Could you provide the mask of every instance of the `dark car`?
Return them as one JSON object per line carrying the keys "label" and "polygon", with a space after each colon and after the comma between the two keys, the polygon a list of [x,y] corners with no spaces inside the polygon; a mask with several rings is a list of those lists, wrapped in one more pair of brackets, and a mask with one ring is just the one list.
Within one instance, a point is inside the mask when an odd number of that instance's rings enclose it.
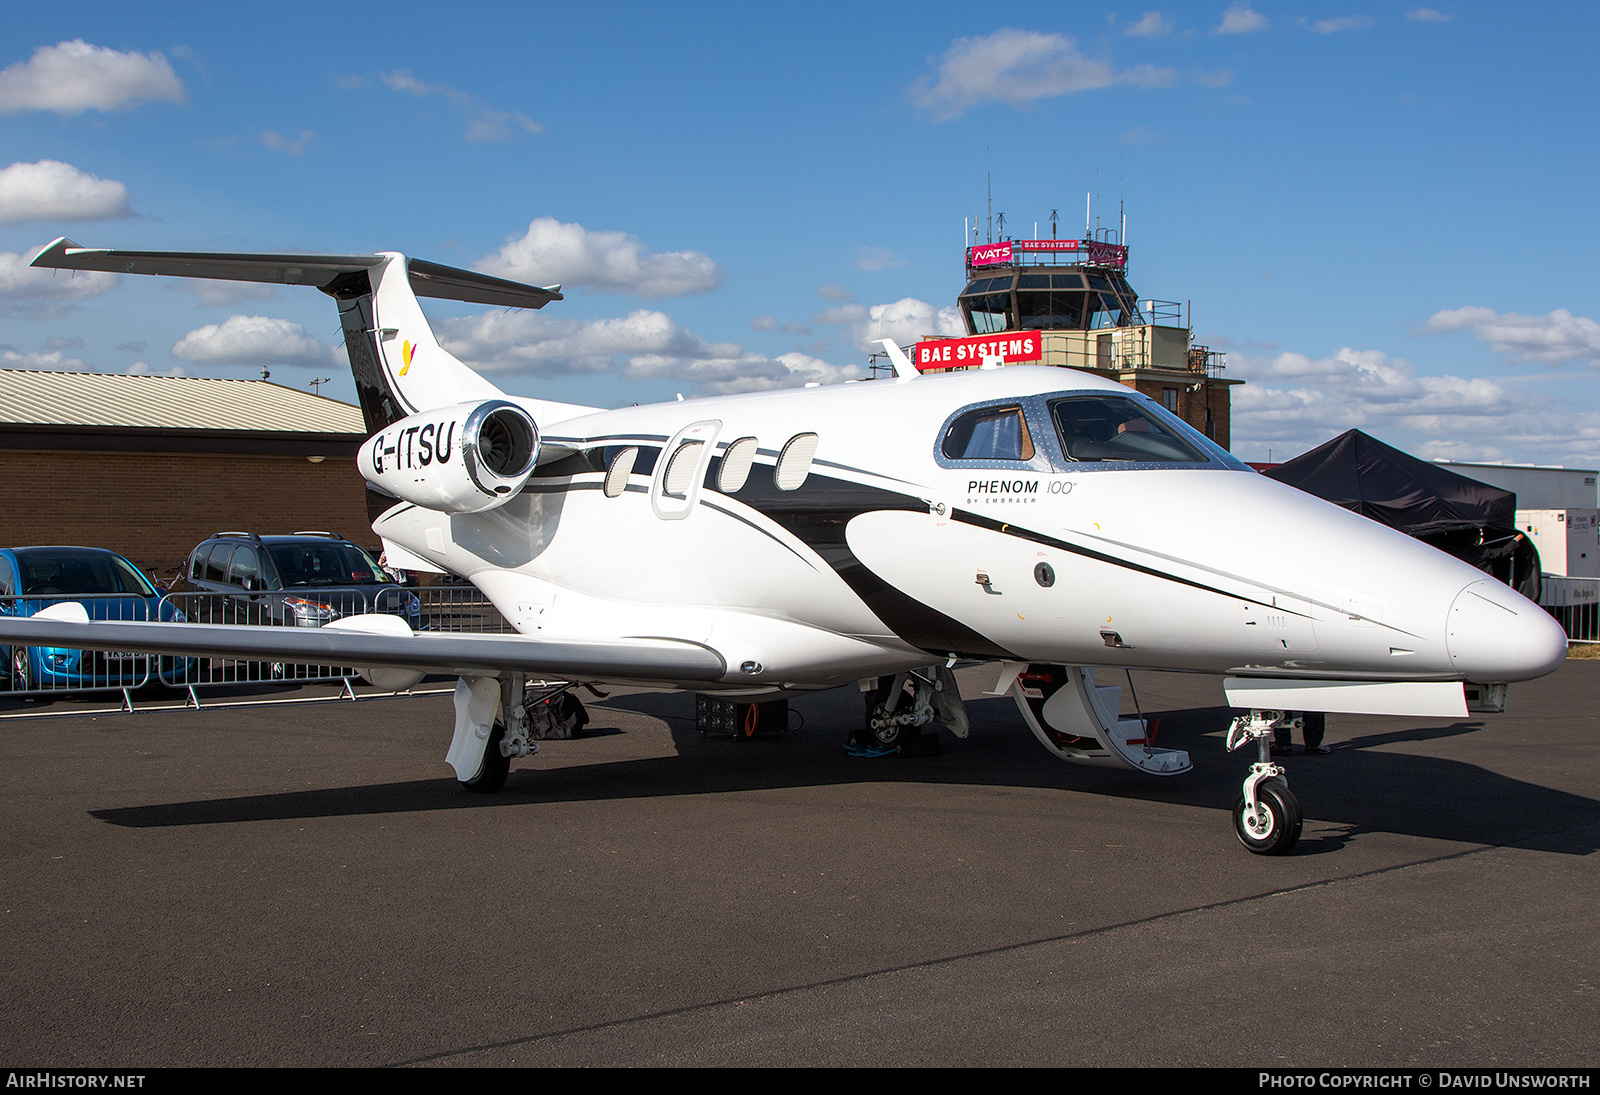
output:
{"label": "dark car", "polygon": [[[28,617],[53,604],[69,601],[81,603],[92,620],[184,621],[184,614],[165,598],[137,568],[120,554],[101,548],[67,546],[0,548],[0,614]],[[192,661],[186,658],[158,657],[130,652],[101,652],[49,647],[0,646],[7,672],[6,678],[12,692],[65,691],[131,688],[153,680],[175,685],[182,681]]]}
{"label": "dark car", "polygon": [[422,626],[419,598],[405,589],[361,547],[330,533],[316,532],[261,536],[244,532],[224,532],[203,541],[192,551],[175,591],[225,596],[178,599],[197,621],[314,627],[348,616],[376,611],[402,617],[415,630]]}

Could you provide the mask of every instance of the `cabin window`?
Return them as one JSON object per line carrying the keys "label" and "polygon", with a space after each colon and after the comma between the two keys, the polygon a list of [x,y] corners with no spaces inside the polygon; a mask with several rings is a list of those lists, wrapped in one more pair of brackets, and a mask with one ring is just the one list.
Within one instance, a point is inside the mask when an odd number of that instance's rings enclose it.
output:
{"label": "cabin window", "polygon": [[723,493],[730,494],[737,492],[744,486],[748,478],[758,446],[757,439],[753,437],[743,437],[730,444],[723,455],[717,481],[717,489]]}
{"label": "cabin window", "polygon": [[951,424],[941,445],[942,454],[950,460],[1032,460],[1035,450],[1021,407],[1014,405],[979,409],[962,415]]}
{"label": "cabin window", "polygon": [[685,440],[672,454],[665,473],[662,490],[666,496],[679,499],[686,498],[694,482],[695,475],[704,442],[700,440]]}
{"label": "cabin window", "polygon": [[630,446],[619,449],[611,460],[603,484],[604,497],[615,498],[625,492],[628,480],[639,452],[638,447]]}
{"label": "cabin window", "polygon": [[1080,397],[1053,401],[1050,406],[1064,455],[1072,462],[1206,463],[1207,458],[1193,448],[1173,430],[1129,399],[1110,397]]}
{"label": "cabin window", "polygon": [[803,484],[808,476],[819,440],[817,433],[802,433],[791,438],[784,447],[774,468],[774,482],[778,489],[788,491],[796,490]]}

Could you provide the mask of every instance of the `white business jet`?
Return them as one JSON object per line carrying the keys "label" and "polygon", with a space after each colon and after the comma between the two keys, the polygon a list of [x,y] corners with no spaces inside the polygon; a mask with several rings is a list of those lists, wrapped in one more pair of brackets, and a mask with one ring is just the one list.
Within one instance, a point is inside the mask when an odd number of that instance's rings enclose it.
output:
{"label": "white business jet", "polygon": [[1252,852],[1286,853],[1300,835],[1301,813],[1266,745],[1272,731],[1311,711],[1465,717],[1468,694],[1503,703],[1504,684],[1549,674],[1566,656],[1565,634],[1547,613],[1500,582],[1420,542],[1258,474],[1151,400],[1105,378],[1057,368],[1015,366],[922,376],[891,341],[895,378],[604,410],[507,395],[439,346],[416,295],[538,309],[560,293],[386,253],[354,256],[167,253],[86,249],[61,238],[36,257],[34,266],[312,285],[336,299],[368,430],[358,466],[369,484],[395,501],[373,524],[396,564],[467,576],[515,627],[517,636],[414,634],[397,616],[352,616],[320,629],[90,621],[74,603],[0,623],[4,642],[359,666],[376,685],[405,689],[429,671],[457,674],[455,733],[446,758],[468,789],[497,791],[513,758],[532,754],[524,687],[531,677],[673,686],[731,705],[747,705],[859,681],[868,693],[867,744],[903,748],[938,727],[965,737],[967,721],[951,669],[961,659],[999,663],[995,695],[1011,694],[1036,738],[1057,758],[1171,777],[1191,769],[1188,754],[1152,744],[1144,720],[1119,716],[1120,688],[1095,684],[1096,668],[1143,668],[1223,675],[1229,704],[1252,712],[1234,721],[1229,748],[1254,742],[1259,752],[1233,811],[1237,836]]}

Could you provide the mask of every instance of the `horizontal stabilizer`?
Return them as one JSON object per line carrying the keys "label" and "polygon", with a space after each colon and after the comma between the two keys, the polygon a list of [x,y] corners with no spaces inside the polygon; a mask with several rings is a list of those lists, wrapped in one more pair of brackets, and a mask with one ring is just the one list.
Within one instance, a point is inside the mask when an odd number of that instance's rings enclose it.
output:
{"label": "horizontal stabilizer", "polygon": [[0,643],[78,649],[135,651],[155,654],[231,658],[313,665],[414,669],[461,676],[496,676],[513,671],[561,679],[673,683],[713,682],[727,672],[722,657],[698,643],[663,638],[629,637],[601,640],[544,640],[513,635],[431,634],[374,634],[345,629],[76,620],[0,617]]}
{"label": "horizontal stabilizer", "polygon": [[[387,255],[348,255],[137,251],[84,248],[63,236],[49,245],[30,263],[34,267],[172,276],[310,286],[326,291],[339,279],[379,267],[387,261]],[[411,290],[419,296],[515,308],[542,308],[547,302],[564,299],[558,287],[537,287],[413,258],[408,262]]]}

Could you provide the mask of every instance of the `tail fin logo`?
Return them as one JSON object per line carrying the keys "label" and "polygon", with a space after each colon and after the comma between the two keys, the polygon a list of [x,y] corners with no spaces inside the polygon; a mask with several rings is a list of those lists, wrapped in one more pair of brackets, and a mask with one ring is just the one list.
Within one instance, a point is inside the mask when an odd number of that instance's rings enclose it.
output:
{"label": "tail fin logo", "polygon": [[416,348],[416,344],[409,342],[409,340],[404,340],[402,350],[403,366],[399,373],[402,377],[406,375],[411,365]]}

